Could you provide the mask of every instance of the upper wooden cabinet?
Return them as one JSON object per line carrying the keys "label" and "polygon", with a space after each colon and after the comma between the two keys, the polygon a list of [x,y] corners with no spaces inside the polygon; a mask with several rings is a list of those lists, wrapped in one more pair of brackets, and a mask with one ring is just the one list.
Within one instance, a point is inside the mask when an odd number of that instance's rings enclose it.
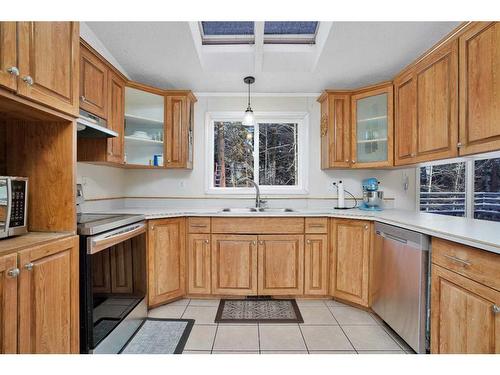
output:
{"label": "upper wooden cabinet", "polygon": [[19,277],[19,353],[25,353],[54,354],[79,353],[79,300],[78,271],[79,265],[78,236],[73,236],[19,252],[19,267],[21,271]]}
{"label": "upper wooden cabinet", "polygon": [[389,167],[393,165],[393,86],[391,82],[363,89],[355,93],[351,97],[351,143],[352,167],[357,168],[368,168]]}
{"label": "upper wooden cabinet", "polygon": [[185,257],[186,252],[185,247],[186,234],[185,227],[185,218],[176,218],[172,219],[166,219],[150,220],[148,224],[148,249],[147,253],[148,261],[148,305],[151,307],[164,303],[182,296],[185,294]]}
{"label": "upper wooden cabinet", "polygon": [[80,108],[93,114],[101,118],[106,119],[108,114],[108,75],[109,69],[104,61],[103,61],[82,44],[80,51],[80,98],[79,102]]}
{"label": "upper wooden cabinet", "polygon": [[79,22],[19,22],[17,26],[18,66],[20,73],[17,88],[17,93],[27,98],[68,114],[78,116],[79,38]]}
{"label": "upper wooden cabinet", "polygon": [[226,295],[230,294],[235,295],[257,295],[257,236],[253,235],[212,235],[212,293]]}
{"label": "upper wooden cabinet", "polygon": [[397,77],[394,82],[395,92],[395,165],[402,165],[453,157],[457,156],[458,128],[458,40],[451,40],[427,56],[408,71]]}
{"label": "upper wooden cabinet", "polygon": [[191,92],[180,92],[173,95],[167,94],[166,98],[165,145],[165,166],[168,168],[175,168],[192,169],[193,163],[193,138],[194,116],[194,104],[197,100]]}
{"label": "upper wooden cabinet", "polygon": [[335,297],[364,306],[369,307],[369,271],[371,247],[372,225],[370,222],[358,220],[334,219],[331,224],[331,273],[330,271],[331,294]]}
{"label": "upper wooden cabinet", "polygon": [[16,22],[0,22],[0,86],[2,86],[15,91],[17,88],[19,69],[17,65],[17,27]]}
{"label": "upper wooden cabinet", "polygon": [[108,128],[118,133],[118,136],[107,140],[107,161],[112,163],[123,164],[124,160],[124,117],[125,95],[125,81],[117,74],[111,71],[108,74]]}
{"label": "upper wooden cabinet", "polygon": [[258,237],[258,293],[261,295],[299,295],[303,294],[304,288],[304,235],[262,235]]}
{"label": "upper wooden cabinet", "polygon": [[350,95],[326,91],[322,94],[318,100],[321,104],[321,125],[320,129],[321,137],[321,169],[338,168],[347,168],[351,166],[350,119]]}
{"label": "upper wooden cabinet", "polygon": [[17,254],[10,254],[8,255],[0,256],[0,354],[15,354],[17,350],[17,274],[19,270],[17,267]]}
{"label": "upper wooden cabinet", "polygon": [[459,37],[460,61],[460,155],[500,150],[500,22],[475,22]]}

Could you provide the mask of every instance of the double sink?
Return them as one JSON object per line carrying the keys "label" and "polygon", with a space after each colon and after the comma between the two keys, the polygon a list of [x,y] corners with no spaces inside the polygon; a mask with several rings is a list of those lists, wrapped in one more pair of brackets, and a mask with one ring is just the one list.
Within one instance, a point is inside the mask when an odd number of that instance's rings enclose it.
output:
{"label": "double sink", "polygon": [[258,208],[260,209],[254,208],[224,208],[220,211],[222,212],[229,213],[281,213],[294,212],[296,211],[290,208]]}

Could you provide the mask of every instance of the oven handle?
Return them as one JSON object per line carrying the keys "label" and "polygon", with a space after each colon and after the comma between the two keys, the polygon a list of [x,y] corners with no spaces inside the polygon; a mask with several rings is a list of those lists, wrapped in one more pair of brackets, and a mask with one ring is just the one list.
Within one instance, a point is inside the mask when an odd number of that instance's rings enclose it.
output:
{"label": "oven handle", "polygon": [[146,221],[141,221],[103,234],[89,238],[88,241],[87,253],[92,255],[97,253],[112,246],[125,241],[131,238],[139,235],[146,232]]}

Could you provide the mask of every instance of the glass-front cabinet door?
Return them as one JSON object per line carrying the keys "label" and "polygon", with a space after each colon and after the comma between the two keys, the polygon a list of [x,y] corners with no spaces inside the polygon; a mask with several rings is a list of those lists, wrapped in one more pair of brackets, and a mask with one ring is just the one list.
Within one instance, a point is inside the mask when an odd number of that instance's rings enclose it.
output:
{"label": "glass-front cabinet door", "polygon": [[164,167],[164,138],[165,100],[165,96],[130,87],[126,87],[125,92],[125,130],[124,134],[125,154],[125,163],[131,166],[135,165],[139,166],[160,167]]}
{"label": "glass-front cabinet door", "polygon": [[353,157],[352,162],[352,167],[364,168],[369,167],[385,167],[393,165],[393,86],[391,84],[358,94],[352,95],[352,153]]}

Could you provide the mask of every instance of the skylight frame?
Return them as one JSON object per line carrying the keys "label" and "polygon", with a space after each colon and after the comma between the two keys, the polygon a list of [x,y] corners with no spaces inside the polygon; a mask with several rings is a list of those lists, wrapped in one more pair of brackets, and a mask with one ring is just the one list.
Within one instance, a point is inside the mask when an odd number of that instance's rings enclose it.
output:
{"label": "skylight frame", "polygon": [[251,45],[255,44],[255,25],[254,27],[253,34],[224,35],[209,35],[205,34],[202,23],[204,21],[198,21],[202,43],[204,45],[237,45],[246,44]]}
{"label": "skylight frame", "polygon": [[318,23],[316,23],[316,27],[314,33],[310,34],[264,34],[263,39],[263,43],[266,44],[311,44],[311,45],[316,43],[316,39],[320,25],[320,21],[314,21]]}

